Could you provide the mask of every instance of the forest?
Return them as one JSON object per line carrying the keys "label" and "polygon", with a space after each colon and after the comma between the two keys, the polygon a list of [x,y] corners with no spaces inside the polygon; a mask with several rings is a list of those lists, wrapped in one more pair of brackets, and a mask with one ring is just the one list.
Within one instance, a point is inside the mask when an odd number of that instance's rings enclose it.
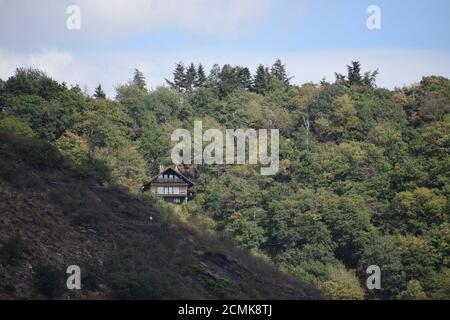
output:
{"label": "forest", "polygon": [[[80,180],[93,181],[103,186],[120,185],[137,195],[157,201],[152,194],[140,195],[140,186],[157,173],[160,165],[170,166],[171,133],[178,128],[193,130],[194,121],[202,120],[204,129],[214,128],[222,131],[229,128],[280,129],[280,165],[278,173],[272,176],[260,175],[260,165],[185,165],[180,168],[183,174],[195,181],[195,196],[182,206],[164,205],[181,219],[211,234],[224,234],[232,238],[236,245],[302,281],[317,287],[330,299],[450,299],[450,80],[439,76],[425,76],[415,84],[391,90],[377,87],[378,70],[363,72],[359,61],[350,62],[347,74],[336,74],[334,81],[296,85],[284,64],[277,59],[272,66],[260,65],[254,73],[244,66],[214,65],[208,73],[202,64],[176,64],[171,78],[162,87],[148,88],[144,74],[136,69],[130,80],[117,87],[115,97],[108,99],[100,83],[92,95],[79,87],[56,81],[38,69],[20,68],[8,79],[0,79],[0,131],[49,143],[81,168]],[[375,264],[381,268],[381,290],[368,290],[366,268]],[[7,176],[10,163],[0,163],[0,176]]]}

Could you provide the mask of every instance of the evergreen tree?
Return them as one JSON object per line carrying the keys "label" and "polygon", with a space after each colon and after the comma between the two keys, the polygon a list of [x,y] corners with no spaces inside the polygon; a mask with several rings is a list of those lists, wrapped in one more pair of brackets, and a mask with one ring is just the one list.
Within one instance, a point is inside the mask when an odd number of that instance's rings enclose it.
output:
{"label": "evergreen tree", "polygon": [[347,81],[346,76],[339,73],[335,72],[335,82],[336,84],[347,85]]}
{"label": "evergreen tree", "polygon": [[173,83],[169,82],[172,88],[179,92],[182,92],[186,87],[186,79],[185,68],[182,62],[178,62],[180,63],[177,63],[175,69],[173,73]]}
{"label": "evergreen tree", "polygon": [[252,77],[252,76],[248,68],[246,67],[238,67],[240,66],[236,67],[236,71],[238,80],[243,87],[247,90],[251,90],[253,84]]}
{"label": "evergreen tree", "polygon": [[197,77],[195,82],[195,86],[197,87],[201,87],[201,86],[205,85],[207,80],[203,65],[201,64],[199,64],[197,71]]}
{"label": "evergreen tree", "polygon": [[361,70],[361,66],[359,61],[353,61],[352,64],[347,66],[348,72],[348,77],[347,75],[348,81],[348,83],[350,86],[356,84],[361,84],[362,82]]}
{"label": "evergreen tree", "polygon": [[235,90],[242,86],[241,85],[238,78],[237,73],[235,68],[228,64],[225,64],[222,69],[219,75],[220,80],[219,87],[219,95],[223,98],[227,96]]}
{"label": "evergreen tree", "polygon": [[146,90],[146,83],[145,78],[143,73],[137,69],[135,69],[134,75],[133,79],[132,84],[136,86],[140,89],[142,90]]}
{"label": "evergreen tree", "polygon": [[257,93],[262,94],[266,93],[269,89],[270,85],[270,80],[271,76],[269,71],[267,67],[265,67],[261,64],[257,67],[256,73],[254,79],[254,91]]}
{"label": "evergreen tree", "polygon": [[271,68],[271,76],[279,80],[287,86],[288,86],[291,78],[288,75],[286,70],[285,65],[283,65],[280,59],[277,59]]}
{"label": "evergreen tree", "polygon": [[217,87],[219,84],[220,80],[220,76],[221,70],[218,64],[214,64],[212,68],[208,77],[208,80],[212,85]]}
{"label": "evergreen tree", "polygon": [[364,77],[362,81],[364,84],[368,86],[373,88],[376,87],[376,79],[379,73],[378,69],[372,72],[368,71],[364,73]]}
{"label": "evergreen tree", "polygon": [[186,72],[185,83],[185,88],[188,92],[192,92],[195,86],[195,84],[197,77],[197,71],[195,65],[192,63],[191,63],[188,68]]}
{"label": "evergreen tree", "polygon": [[94,97],[96,99],[106,99],[106,96],[103,90],[101,85],[100,84],[95,88]]}

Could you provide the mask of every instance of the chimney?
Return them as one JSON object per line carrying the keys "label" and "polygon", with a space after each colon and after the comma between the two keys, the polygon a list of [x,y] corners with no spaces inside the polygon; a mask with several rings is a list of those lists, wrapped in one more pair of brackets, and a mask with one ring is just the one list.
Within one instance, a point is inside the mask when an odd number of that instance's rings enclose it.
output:
{"label": "chimney", "polygon": [[163,165],[160,165],[159,168],[159,173],[162,173],[165,169]]}

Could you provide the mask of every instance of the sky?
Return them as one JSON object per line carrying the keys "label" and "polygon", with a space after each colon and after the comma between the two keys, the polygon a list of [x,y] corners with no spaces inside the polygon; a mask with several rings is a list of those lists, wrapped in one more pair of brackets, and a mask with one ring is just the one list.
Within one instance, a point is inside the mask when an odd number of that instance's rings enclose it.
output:
{"label": "sky", "polygon": [[[423,76],[432,75],[450,76],[450,0],[192,0],[0,0],[0,78],[7,80],[17,67],[32,67],[41,69],[57,80],[86,87],[90,92],[100,83],[110,97],[115,97],[115,86],[127,82],[136,67],[143,72],[151,89],[165,83],[164,78],[170,78],[175,64],[180,61],[186,63],[202,63],[208,70],[214,63],[248,66],[253,72],[260,63],[270,66],[278,57],[285,63],[294,83],[318,82],[323,78],[333,82],[335,72],[345,73],[347,64],[355,60],[360,60],[364,71],[379,69],[378,83],[380,87],[392,88],[417,83]],[[367,20],[372,18],[372,11],[368,13],[368,6],[379,7],[381,28],[372,30],[367,27]],[[71,29],[66,26],[76,17],[70,9],[74,4],[79,10],[79,28]]]}

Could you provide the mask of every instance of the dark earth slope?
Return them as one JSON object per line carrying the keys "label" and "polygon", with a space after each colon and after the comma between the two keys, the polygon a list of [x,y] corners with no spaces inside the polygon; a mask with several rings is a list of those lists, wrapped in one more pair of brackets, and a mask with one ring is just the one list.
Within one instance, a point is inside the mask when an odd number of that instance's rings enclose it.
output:
{"label": "dark earth slope", "polygon": [[[64,158],[49,144],[43,141],[0,134],[0,299],[26,298],[81,299],[239,299],[308,299],[321,298],[318,290],[302,283],[279,271],[274,267],[242,250],[235,248],[229,240],[210,236],[195,228],[179,221],[170,210],[164,209],[155,201],[146,197],[137,197],[118,187],[107,187],[99,185],[92,179],[86,179],[74,165]],[[71,291],[66,288],[66,268],[70,265],[81,266],[82,280],[82,290]]]}

